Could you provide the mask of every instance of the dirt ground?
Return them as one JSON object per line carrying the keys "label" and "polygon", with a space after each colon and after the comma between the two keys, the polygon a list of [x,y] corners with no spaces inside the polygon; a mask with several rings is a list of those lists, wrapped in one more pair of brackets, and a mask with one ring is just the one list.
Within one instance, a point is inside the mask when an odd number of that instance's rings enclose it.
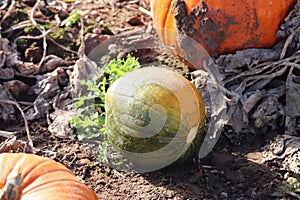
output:
{"label": "dirt ground", "polygon": [[[73,130],[66,131],[69,135],[58,135],[53,133],[53,121],[57,116],[69,117],[61,110],[67,110],[70,100],[68,91],[70,83],[69,78],[74,66],[83,52],[79,45],[84,41],[86,45],[85,53],[89,52],[94,44],[98,44],[111,36],[121,34],[128,31],[152,26],[152,22],[148,12],[150,9],[149,0],[128,0],[40,1],[25,0],[11,1],[0,1],[1,42],[0,47],[0,65],[6,58],[2,52],[7,51],[14,53],[18,52],[19,57],[14,59],[15,65],[15,71],[4,70],[0,71],[0,93],[3,86],[7,88],[28,118],[28,127],[34,148],[29,148],[30,143],[22,116],[12,103],[4,103],[6,93],[1,93],[0,101],[1,109],[7,108],[8,118],[0,118],[0,130],[4,131],[0,136],[0,153],[7,152],[32,152],[36,154],[51,158],[63,164],[73,171],[79,179],[96,192],[99,199],[300,199],[299,188],[293,189],[286,185],[287,178],[292,177],[299,178],[299,174],[287,167],[282,167],[283,158],[265,161],[262,155],[266,146],[280,134],[275,131],[268,135],[248,135],[238,142],[234,141],[226,134],[222,134],[217,144],[211,153],[199,162],[192,160],[157,171],[142,174],[117,171],[101,163],[91,152],[88,145],[75,139]],[[170,54],[165,53],[159,57],[164,63],[190,77],[191,71]],[[57,19],[64,20],[76,10],[81,10],[82,19],[69,26],[62,28],[57,25]],[[44,76],[51,77],[55,75],[58,87],[46,91],[38,88],[45,84],[53,82],[38,82]],[[50,99],[47,106],[35,108],[37,95],[32,90],[39,91]],[[148,52],[138,52],[140,62],[153,59]],[[48,37],[41,36],[43,31],[53,30],[47,33]],[[6,40],[9,42],[9,49],[4,48]],[[33,26],[34,21],[45,26]],[[300,152],[296,142],[296,150],[293,155]],[[299,140],[299,134],[292,136]],[[299,170],[299,156],[296,164]],[[52,24],[48,28],[45,24]]]}

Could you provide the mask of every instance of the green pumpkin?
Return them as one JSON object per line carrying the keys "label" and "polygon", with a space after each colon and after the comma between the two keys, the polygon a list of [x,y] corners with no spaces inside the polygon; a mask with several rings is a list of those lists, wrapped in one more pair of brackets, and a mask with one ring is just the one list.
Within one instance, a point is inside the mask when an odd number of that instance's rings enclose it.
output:
{"label": "green pumpkin", "polygon": [[203,99],[197,90],[189,81],[179,74],[168,69],[156,67],[145,67],[126,74],[111,85],[107,92],[105,101],[106,119],[106,130],[109,141],[115,148],[142,171],[151,171],[165,167],[179,159],[185,158],[191,155],[191,146],[195,146],[201,136],[205,120],[205,109]]}

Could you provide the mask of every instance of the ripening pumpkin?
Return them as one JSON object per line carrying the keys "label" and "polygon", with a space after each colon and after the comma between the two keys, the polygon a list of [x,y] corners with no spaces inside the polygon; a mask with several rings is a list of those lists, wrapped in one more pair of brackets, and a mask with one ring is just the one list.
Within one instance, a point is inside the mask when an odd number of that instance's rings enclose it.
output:
{"label": "ripening pumpkin", "polygon": [[[248,48],[267,48],[271,47],[280,39],[276,37],[276,32],[283,21],[298,0],[233,0],[229,1],[219,0],[150,0],[151,8],[153,15],[154,26],[157,32],[159,37],[165,45],[174,47],[174,53],[181,56],[186,50],[186,48],[192,48],[191,52],[195,54],[199,53],[203,53],[199,48],[203,48],[212,56],[217,56],[221,54],[225,54],[232,53],[237,50],[242,50]],[[201,47],[196,45],[190,41],[187,43],[182,39],[187,37],[198,43]],[[198,65],[199,63],[191,64]],[[193,66],[197,68],[200,66]]]}
{"label": "ripening pumpkin", "polygon": [[134,170],[141,172],[152,171],[162,168],[181,159],[181,161],[191,155],[192,151],[201,137],[205,119],[205,111],[204,102],[200,94],[195,87],[185,78],[181,75],[171,70],[158,67],[146,67],[127,73],[111,85],[106,94],[105,104],[106,116],[106,132],[109,140],[113,146],[135,165]]}
{"label": "ripening pumpkin", "polygon": [[0,199],[3,200],[97,200],[95,193],[89,188],[78,180],[74,174],[68,169],[65,166],[50,159],[31,154],[15,153],[2,153],[0,156]]}

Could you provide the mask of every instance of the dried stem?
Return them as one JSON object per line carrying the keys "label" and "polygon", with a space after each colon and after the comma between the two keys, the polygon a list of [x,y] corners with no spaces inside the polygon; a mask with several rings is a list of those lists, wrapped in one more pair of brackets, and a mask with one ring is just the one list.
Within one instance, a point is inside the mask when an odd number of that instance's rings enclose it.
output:
{"label": "dried stem", "polygon": [[31,13],[30,14],[29,18],[33,25],[42,33],[43,37],[43,54],[38,66],[40,67],[42,64],[46,56],[47,50],[47,42],[46,37],[47,33],[44,27],[39,25],[34,18],[35,11],[36,11],[41,1],[42,0],[37,0],[33,8]]}
{"label": "dried stem", "polygon": [[226,85],[231,83],[235,81],[236,80],[240,79],[242,80],[239,84],[235,91],[240,93],[244,91],[246,87],[252,85],[258,81],[264,79],[271,79],[278,76],[282,75],[284,72],[290,68],[294,67],[295,68],[300,69],[300,64],[296,64],[300,61],[300,57],[297,53],[292,56],[287,58],[272,62],[267,62],[258,64],[253,66],[251,71],[249,70],[228,78],[224,80],[224,84]]}
{"label": "dried stem", "polygon": [[0,98],[0,103],[4,104],[8,104],[13,105],[19,110],[23,118],[25,126],[25,128],[27,135],[28,141],[31,148],[33,148],[33,144],[30,133],[28,122],[26,117],[25,114],[20,106],[17,102],[10,100],[1,100]]}
{"label": "dried stem", "polygon": [[280,55],[280,59],[283,59],[285,57],[287,49],[289,45],[290,44],[297,33],[300,32],[300,26],[291,34],[290,34],[285,43]]}
{"label": "dried stem", "polygon": [[142,7],[139,7],[138,10],[143,13],[151,17],[153,17],[152,13],[146,9]]}
{"label": "dried stem", "polygon": [[80,36],[81,45],[80,46],[78,50],[78,54],[79,58],[83,58],[85,54],[85,49],[86,49],[85,45],[84,36],[84,22],[82,16],[80,19],[81,23]]}
{"label": "dried stem", "polygon": [[0,39],[1,37],[1,28],[2,30],[1,26],[3,22],[11,13],[15,5],[15,0],[12,0],[11,5],[9,7],[7,11],[0,22]]}
{"label": "dried stem", "polygon": [[68,52],[73,53],[76,55],[78,55],[78,53],[77,52],[67,48],[67,47],[64,46],[56,42],[54,39],[47,35],[46,38],[47,36],[47,40],[48,39],[57,46],[62,49]]}
{"label": "dried stem", "polygon": [[[62,45],[58,44],[55,40],[48,35],[49,33],[53,31],[53,29],[46,31],[44,27],[38,24],[34,18],[35,11],[36,11],[41,1],[42,0],[37,0],[33,8],[31,13],[30,14],[29,18],[33,25],[37,27],[37,29],[43,34],[40,36],[38,36],[38,40],[39,39],[43,38],[43,54],[38,66],[40,67],[42,64],[46,56],[47,52],[47,39],[49,40],[56,45],[66,51],[69,52],[73,53],[77,55],[77,52],[71,50],[67,48]],[[54,30],[55,29],[59,27],[59,22],[55,28],[54,26]],[[55,21],[60,22],[61,21],[57,19],[57,16]],[[30,39],[32,39],[31,37]]]}
{"label": "dried stem", "polygon": [[0,136],[2,137],[9,138],[17,133],[18,132],[12,132],[4,131],[0,130]]}

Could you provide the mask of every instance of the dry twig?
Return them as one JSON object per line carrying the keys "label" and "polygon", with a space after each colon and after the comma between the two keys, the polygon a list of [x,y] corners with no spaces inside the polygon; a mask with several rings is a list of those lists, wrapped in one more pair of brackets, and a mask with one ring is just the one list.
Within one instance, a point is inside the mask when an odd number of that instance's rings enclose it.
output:
{"label": "dry twig", "polygon": [[43,54],[38,66],[40,67],[42,64],[46,56],[47,50],[47,44],[46,35],[47,35],[46,31],[44,27],[38,24],[34,18],[35,11],[36,11],[41,1],[42,0],[37,0],[33,8],[31,13],[30,14],[29,18],[33,25],[42,33],[43,37]]}
{"label": "dry twig", "polygon": [[78,53],[77,52],[67,48],[67,47],[64,46],[56,42],[54,39],[47,35],[46,38],[47,36],[47,40],[48,39],[57,46],[62,49],[68,52],[73,53],[76,55],[78,55]]}
{"label": "dry twig", "polygon": [[1,137],[10,138],[10,137],[15,135],[16,133],[17,132],[12,132],[4,131],[0,130],[0,135]]}
{"label": "dry twig", "polygon": [[12,0],[11,4],[8,9],[7,11],[0,22],[0,38],[1,36],[1,28],[2,30],[1,26],[3,22],[11,13],[15,5],[15,0]]}
{"label": "dry twig", "polygon": [[30,133],[28,122],[26,118],[25,114],[20,106],[17,102],[10,100],[1,100],[0,98],[0,103],[4,104],[8,104],[13,105],[19,110],[23,118],[25,126],[25,130],[27,134],[28,141],[31,148],[32,147],[33,149],[33,144]]}
{"label": "dry twig", "polygon": [[151,17],[153,17],[152,13],[146,9],[142,7],[138,7],[138,10],[143,13]]}
{"label": "dry twig", "polygon": [[300,32],[300,26],[291,34],[290,34],[285,43],[280,55],[280,59],[283,59],[285,57],[287,49],[289,45],[290,44],[297,33]]}
{"label": "dry twig", "polygon": [[15,149],[23,148],[21,142],[17,140],[16,136],[12,136],[8,137],[5,141],[0,144],[0,153],[3,153],[8,152],[12,150],[17,150]]}
{"label": "dry twig", "polygon": [[[52,32],[59,27],[60,18],[59,20],[57,16],[55,18],[57,22],[57,23],[56,27],[53,28],[47,31],[46,31],[44,27],[38,24],[36,20],[34,18],[35,11],[36,11],[41,1],[42,0],[37,0],[30,14],[29,18],[32,24],[37,27],[37,28],[42,34],[42,35],[35,37],[26,37],[29,39],[43,39],[43,54],[38,66],[40,67],[45,59],[46,58],[47,48],[47,39],[62,49],[68,52],[75,53],[73,54],[77,55],[77,52],[74,51],[69,49],[58,43],[52,38],[48,35],[48,34]],[[25,38],[26,36],[22,36],[22,38]]]}

